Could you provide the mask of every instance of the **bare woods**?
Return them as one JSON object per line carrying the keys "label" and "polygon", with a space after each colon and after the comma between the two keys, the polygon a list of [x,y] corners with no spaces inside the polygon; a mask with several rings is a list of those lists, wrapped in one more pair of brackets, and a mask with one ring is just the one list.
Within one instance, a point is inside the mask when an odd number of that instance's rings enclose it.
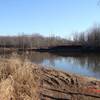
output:
{"label": "bare woods", "polygon": [[73,36],[73,39],[72,40],[68,39],[66,38],[68,37],[63,38],[56,36],[45,37],[39,34],[27,35],[11,36],[0,36],[0,47],[2,48],[6,47],[4,48],[35,48],[46,47],[62,45],[77,45],[86,46],[99,47],[100,45],[100,27],[94,27],[89,30],[85,32],[79,32],[81,33],[76,32]]}
{"label": "bare woods", "polygon": [[84,46],[91,46],[96,47],[100,46],[100,26],[95,26],[97,27],[94,27],[89,30],[85,32],[77,33],[74,34],[73,39],[73,44],[80,44]]}
{"label": "bare woods", "polygon": [[4,47],[11,48],[11,47],[18,48],[24,48],[22,47],[27,48],[33,48],[36,47],[34,48],[47,46],[56,45],[60,45],[64,44],[68,42],[67,40],[56,36],[46,37],[43,36],[38,34],[35,34],[31,35],[27,35],[13,36],[0,36],[0,47]]}

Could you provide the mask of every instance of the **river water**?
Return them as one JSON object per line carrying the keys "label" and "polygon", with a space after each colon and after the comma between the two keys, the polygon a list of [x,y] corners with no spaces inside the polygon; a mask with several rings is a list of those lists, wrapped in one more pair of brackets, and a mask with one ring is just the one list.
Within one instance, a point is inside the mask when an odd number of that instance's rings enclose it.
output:
{"label": "river water", "polygon": [[98,54],[63,54],[65,53],[61,54],[55,54],[47,53],[43,53],[33,52],[35,53],[31,53],[29,56],[29,60],[30,58],[32,62],[39,64],[46,65],[44,66],[49,67],[59,70],[66,72],[69,72],[82,75],[85,76],[94,77],[100,79],[100,55]]}

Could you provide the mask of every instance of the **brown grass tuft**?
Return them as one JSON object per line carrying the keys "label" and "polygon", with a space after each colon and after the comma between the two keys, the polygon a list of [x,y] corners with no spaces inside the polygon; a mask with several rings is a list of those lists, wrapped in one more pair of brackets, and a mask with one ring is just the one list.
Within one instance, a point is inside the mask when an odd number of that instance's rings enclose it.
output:
{"label": "brown grass tuft", "polygon": [[22,60],[18,58],[14,58],[6,59],[2,58],[4,59],[0,59],[0,100],[38,100],[39,95],[38,97],[37,93],[38,95],[38,82],[39,80],[36,66],[31,63],[28,61],[27,60],[23,61]]}

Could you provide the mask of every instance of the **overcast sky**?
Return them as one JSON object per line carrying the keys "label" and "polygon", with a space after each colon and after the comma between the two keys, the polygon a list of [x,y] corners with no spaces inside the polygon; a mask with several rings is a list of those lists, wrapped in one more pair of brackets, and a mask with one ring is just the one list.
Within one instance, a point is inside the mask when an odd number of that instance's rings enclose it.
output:
{"label": "overcast sky", "polygon": [[35,33],[39,33],[43,35],[52,35],[50,34],[58,35],[64,37],[71,36],[73,32],[78,31],[83,31],[87,29],[92,26],[92,25],[97,23],[98,25],[100,22],[100,5],[96,4],[98,0],[0,0],[0,35],[15,35],[23,32],[29,34]]}

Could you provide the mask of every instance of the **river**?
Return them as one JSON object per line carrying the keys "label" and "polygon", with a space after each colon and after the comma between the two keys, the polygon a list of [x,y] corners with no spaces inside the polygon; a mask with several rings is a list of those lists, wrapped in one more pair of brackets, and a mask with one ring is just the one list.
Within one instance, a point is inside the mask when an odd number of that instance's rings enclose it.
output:
{"label": "river", "polygon": [[49,67],[59,70],[66,72],[69,72],[77,74],[86,76],[93,77],[100,79],[100,55],[98,54],[68,54],[62,53],[60,54],[46,53],[32,52],[34,53],[29,54],[28,58],[31,59],[32,62],[35,63],[45,65],[45,67]]}

